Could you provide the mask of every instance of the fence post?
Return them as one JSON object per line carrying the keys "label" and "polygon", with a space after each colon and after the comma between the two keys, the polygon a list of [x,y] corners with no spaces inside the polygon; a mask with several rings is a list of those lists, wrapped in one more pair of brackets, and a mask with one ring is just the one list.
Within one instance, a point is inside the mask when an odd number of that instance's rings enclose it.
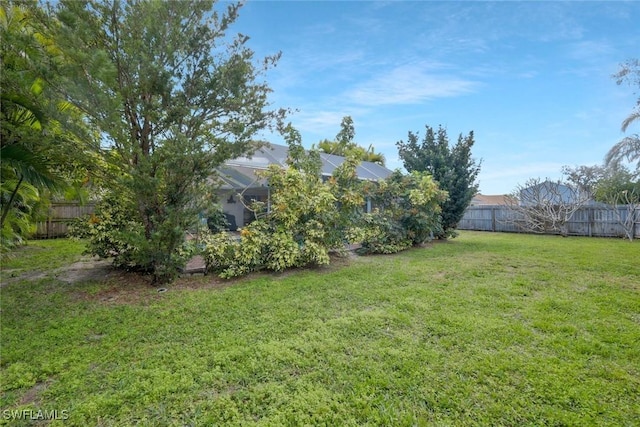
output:
{"label": "fence post", "polygon": [[497,207],[493,206],[491,208],[491,214],[492,228],[492,232],[495,232],[496,230],[496,214],[495,212],[496,208]]}
{"label": "fence post", "polygon": [[52,209],[53,208],[49,207],[46,225],[46,237],[47,239],[51,238],[52,230],[51,231],[52,215]]}

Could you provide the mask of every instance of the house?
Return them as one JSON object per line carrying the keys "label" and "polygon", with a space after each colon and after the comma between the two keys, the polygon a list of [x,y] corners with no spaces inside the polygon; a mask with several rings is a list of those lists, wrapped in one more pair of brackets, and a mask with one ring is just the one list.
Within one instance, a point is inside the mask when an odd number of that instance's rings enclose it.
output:
{"label": "house", "polygon": [[[222,209],[226,216],[232,231],[249,223],[254,220],[254,213],[245,207],[253,200],[269,203],[270,193],[268,182],[257,175],[258,171],[265,170],[272,164],[287,168],[288,147],[283,145],[271,144],[261,148],[249,157],[241,157],[227,161],[224,165],[217,169],[221,184],[219,191],[219,197],[222,205]],[[377,181],[387,178],[393,171],[375,163],[362,161],[356,168],[356,172],[359,179],[369,181]],[[346,158],[339,156],[320,152],[320,158],[322,163],[321,172],[323,179],[330,177],[335,169],[343,163]],[[366,210],[371,210],[369,202]],[[240,201],[239,197],[245,199]]]}
{"label": "house", "polygon": [[589,194],[574,187],[558,182],[546,180],[537,184],[521,189],[519,193],[520,199],[520,205],[525,206],[556,205],[588,205],[594,203]]}

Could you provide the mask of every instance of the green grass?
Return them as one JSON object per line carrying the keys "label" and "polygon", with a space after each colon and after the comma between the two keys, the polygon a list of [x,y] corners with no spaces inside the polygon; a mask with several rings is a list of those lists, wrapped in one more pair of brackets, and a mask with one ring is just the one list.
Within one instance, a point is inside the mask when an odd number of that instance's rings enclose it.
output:
{"label": "green grass", "polygon": [[1,262],[3,273],[10,275],[25,271],[48,270],[64,266],[79,259],[84,248],[84,242],[68,239],[54,239],[50,240],[35,240],[29,241],[27,245],[20,247],[6,255]]}
{"label": "green grass", "polygon": [[620,240],[464,232],[457,239],[394,255],[356,258],[346,266],[257,276],[220,286],[209,286],[211,278],[183,280],[162,294],[139,280],[125,285],[121,276],[102,282],[67,284],[51,279],[11,284],[2,288],[1,409],[66,410],[70,419],[55,421],[50,425],[274,425],[279,426],[318,425],[551,426],[631,426],[640,424],[640,244]]}

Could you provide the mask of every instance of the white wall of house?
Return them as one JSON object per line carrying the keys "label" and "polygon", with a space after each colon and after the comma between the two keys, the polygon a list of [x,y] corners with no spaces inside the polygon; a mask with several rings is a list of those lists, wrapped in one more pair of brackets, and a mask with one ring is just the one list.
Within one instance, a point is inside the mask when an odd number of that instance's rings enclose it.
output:
{"label": "white wall of house", "polygon": [[222,211],[227,214],[233,215],[235,218],[237,227],[241,227],[243,224],[244,210],[244,206],[239,199],[235,190],[228,190],[230,191],[225,191],[220,194],[220,200],[222,207]]}
{"label": "white wall of house", "polygon": [[251,188],[244,190],[243,194],[245,201],[244,205],[242,202],[237,190],[222,190],[219,194],[222,211],[235,217],[237,227],[241,227],[248,224],[254,217],[252,213],[245,208],[245,204],[249,205],[254,198],[262,202],[268,203],[269,191],[267,187],[262,187],[258,188]]}

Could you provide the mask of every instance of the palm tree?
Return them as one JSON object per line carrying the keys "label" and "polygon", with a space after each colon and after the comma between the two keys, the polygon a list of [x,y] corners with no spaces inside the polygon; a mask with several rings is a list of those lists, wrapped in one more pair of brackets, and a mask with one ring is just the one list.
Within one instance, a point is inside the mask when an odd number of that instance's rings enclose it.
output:
{"label": "palm tree", "polygon": [[[637,162],[636,168],[637,174],[640,174],[640,134],[634,134],[626,137],[612,147],[606,155],[605,160],[608,165],[613,165],[618,164],[625,160],[632,162]],[[640,89],[640,59],[629,59],[626,63],[622,64],[620,69],[614,76],[618,85],[627,82],[631,87],[636,86]],[[629,126],[633,123],[640,120],[640,96],[635,107],[629,115],[621,124],[621,131],[626,132]]]}
{"label": "palm tree", "polygon": [[43,93],[45,82],[38,73],[47,49],[41,42],[43,39],[35,29],[28,6],[3,3],[0,9],[0,37],[3,41],[1,50],[0,75],[1,98],[0,109],[0,154],[2,161],[0,168],[0,203],[1,207],[0,224],[4,245],[7,241],[21,238],[29,227],[25,227],[25,223],[29,221],[33,205],[39,201],[43,190],[55,191],[64,187],[65,181],[61,174],[56,172],[56,167],[46,154],[47,143],[51,141],[56,130],[55,122],[49,113],[52,104]]}
{"label": "palm tree", "polygon": [[630,162],[637,162],[636,167],[636,174],[640,174],[640,135],[636,134],[624,138],[610,149],[605,158],[606,165],[615,165],[619,164],[623,161],[626,160]]}

